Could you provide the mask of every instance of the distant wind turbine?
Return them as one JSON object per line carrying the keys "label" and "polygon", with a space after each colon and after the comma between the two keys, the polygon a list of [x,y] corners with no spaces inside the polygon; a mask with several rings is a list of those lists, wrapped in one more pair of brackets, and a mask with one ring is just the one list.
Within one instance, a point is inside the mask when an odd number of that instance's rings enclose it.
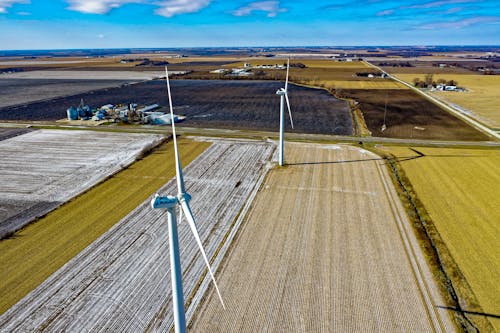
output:
{"label": "distant wind turbine", "polygon": [[151,207],[155,209],[167,209],[169,234],[170,252],[171,276],[174,317],[175,332],[186,332],[186,324],[184,308],[181,268],[180,263],[179,246],[176,217],[174,210],[175,206],[180,206],[180,213],[179,224],[182,220],[182,212],[183,212],[194,236],[207,267],[224,310],[225,308],[217,283],[202,245],[190,207],[189,203],[191,196],[185,190],[184,182],[177,144],[170,87],[167,67],[165,66],[166,79],[170,111],[171,116],[172,132],[174,144],[176,175],[177,186],[178,192],[177,196],[159,196],[157,193],[151,201]]}
{"label": "distant wind turbine", "polygon": [[287,106],[288,110],[292,129],[294,128],[292,116],[290,106],[287,90],[288,85],[289,67],[290,60],[288,58],[287,65],[287,71],[286,76],[285,87],[277,90],[276,94],[280,96],[280,131],[279,154],[279,165],[282,166],[284,165],[284,109],[284,104],[286,99]]}

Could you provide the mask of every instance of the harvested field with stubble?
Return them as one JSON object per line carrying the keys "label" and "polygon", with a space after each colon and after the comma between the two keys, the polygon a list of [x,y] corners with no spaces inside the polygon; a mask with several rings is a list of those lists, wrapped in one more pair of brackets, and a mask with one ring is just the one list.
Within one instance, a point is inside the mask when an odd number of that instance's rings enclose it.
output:
{"label": "harvested field with stubble", "polygon": [[0,108],[21,104],[25,104],[39,100],[46,100],[58,97],[77,94],[100,89],[120,86],[129,81],[107,80],[63,79],[7,79],[0,76],[0,87],[1,93]]}
{"label": "harvested field with stubble", "polygon": [[[279,131],[279,97],[275,93],[284,83],[273,81],[213,80],[172,80],[171,85],[175,112],[188,118],[178,126]],[[66,117],[66,108],[71,105],[77,105],[83,97],[86,103],[93,106],[122,103],[132,101],[141,104],[157,103],[166,106],[165,81],[151,81],[128,86],[97,91],[92,94],[84,94],[33,103],[25,107],[0,109],[0,119],[55,120]],[[351,135],[353,131],[351,115],[347,103],[336,98],[324,89],[313,89],[289,84],[289,97],[294,119],[295,128],[291,129],[288,119],[286,125],[287,132],[346,135]]]}
{"label": "harvested field with stubble", "polygon": [[253,203],[228,255],[223,262],[217,279],[226,304],[226,310],[217,302],[213,289],[192,319],[189,327],[194,332],[451,332],[455,330],[446,310],[436,307],[446,305],[440,296],[403,208],[393,187],[385,165],[378,156],[358,148],[333,145],[287,144],[287,166],[271,171]]}
{"label": "harvested field with stubble", "polygon": [[[362,111],[365,122],[372,135],[378,137],[404,138],[443,140],[482,141],[488,141],[489,137],[447,112],[410,89],[355,89],[347,90],[341,92],[341,96],[358,101],[358,108]],[[386,129],[383,133],[381,129],[384,122],[384,109],[387,100]]]}
{"label": "harvested field with stubble", "polygon": [[[140,160],[74,199],[68,202],[46,216],[18,231],[9,238],[0,242],[0,313],[3,313],[93,242],[160,188],[165,182],[175,175],[175,169],[173,155],[173,146],[171,142],[157,148]],[[185,163],[189,163],[207,148],[211,143],[205,142],[179,140],[179,149]]]}
{"label": "harvested field with stubble", "polygon": [[4,140],[33,131],[33,129],[29,128],[14,128],[16,127],[8,128],[1,128],[0,126],[0,141]]}
{"label": "harvested field with stubble", "polygon": [[[0,331],[87,332],[91,331],[108,332],[167,332],[172,325],[173,320],[169,264],[169,249],[166,210],[153,210],[150,206],[151,196],[112,228],[0,317]],[[225,250],[223,244],[231,240],[230,234],[239,225],[236,219],[241,214],[245,214],[244,204],[255,194],[267,171],[267,163],[276,148],[272,143],[216,140],[208,149],[184,169],[186,189],[193,197],[191,204],[201,238],[209,259],[224,255]],[[185,301],[194,308],[205,294],[205,287],[199,285],[206,276],[206,268],[187,223],[179,222],[179,234]],[[160,193],[173,194],[177,193],[175,179],[171,179],[160,189]],[[173,163],[173,154],[167,156]],[[184,159],[181,145],[181,159]]]}
{"label": "harvested field with stubble", "polygon": [[[464,282],[459,275],[450,274],[453,282],[460,293],[463,310],[487,314],[483,318],[488,319],[497,331],[500,331],[500,301],[500,286],[497,281],[500,274],[500,200],[500,150],[474,149],[433,148],[416,147],[412,150],[402,147],[378,147],[382,150],[395,155],[424,207],[455,263],[448,263],[451,272],[452,265],[456,264],[464,277]],[[482,327],[483,331],[488,331],[487,327]],[[471,313],[469,317],[478,318]]]}
{"label": "harvested field with stubble", "polygon": [[0,141],[0,211],[0,238],[22,227],[36,217],[41,216],[123,168],[131,163],[144,152],[159,144],[163,138],[159,135],[106,133],[102,132],[51,130],[38,130]]}
{"label": "harvested field with stubble", "polygon": [[[486,124],[491,127],[500,129],[500,93],[500,75],[488,75],[474,74],[470,75],[446,73],[447,74],[434,74],[434,80],[444,79],[447,80],[454,80],[458,82],[458,86],[466,88],[466,92],[444,91],[437,91],[429,92],[429,94],[450,104],[463,113],[468,115]],[[397,73],[395,76],[411,84],[414,78],[424,79],[425,74],[418,75],[414,74],[401,74]]]}

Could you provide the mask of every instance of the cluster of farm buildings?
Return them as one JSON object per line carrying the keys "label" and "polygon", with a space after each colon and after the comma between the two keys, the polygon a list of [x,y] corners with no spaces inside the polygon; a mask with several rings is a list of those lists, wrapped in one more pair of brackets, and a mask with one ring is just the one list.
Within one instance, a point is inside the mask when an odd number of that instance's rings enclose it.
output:
{"label": "cluster of farm buildings", "polygon": [[[143,124],[164,125],[170,125],[172,120],[171,114],[163,112],[161,107],[157,104],[141,106],[135,103],[119,104],[120,105],[107,104],[97,108],[93,108],[88,105],[84,105],[83,98],[77,107],[70,106],[67,110],[67,117],[68,121],[83,120],[106,121],[105,120],[117,122],[139,122]],[[184,119],[185,117],[174,115],[173,118],[174,122],[178,122]]]}
{"label": "cluster of farm buildings", "polygon": [[227,75],[228,76],[249,76],[255,74],[249,70],[253,69],[260,69],[281,70],[285,70],[287,65],[281,64],[269,64],[257,65],[253,66],[249,63],[244,63],[243,68],[221,69],[217,69],[210,72],[210,73]]}

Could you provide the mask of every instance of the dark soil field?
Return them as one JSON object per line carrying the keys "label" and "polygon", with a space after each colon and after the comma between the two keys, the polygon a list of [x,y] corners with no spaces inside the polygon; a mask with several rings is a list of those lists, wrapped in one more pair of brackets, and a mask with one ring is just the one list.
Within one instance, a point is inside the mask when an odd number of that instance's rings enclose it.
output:
{"label": "dark soil field", "polygon": [[[465,123],[414,92],[406,89],[394,90],[379,90],[343,90],[342,95],[353,99],[359,102],[359,107],[363,114],[366,123],[373,136],[381,137],[427,139],[442,140],[488,141],[489,138]],[[384,121],[384,110],[386,97],[387,99],[386,130],[382,133],[381,128]]]}
{"label": "dark soil field", "polygon": [[128,82],[125,80],[96,80],[74,79],[8,79],[2,78],[0,81],[0,108],[18,105],[25,104],[39,100],[45,100],[57,97],[70,95],[87,92],[87,91],[111,87],[117,87]]}
{"label": "dark soil field", "polygon": [[0,141],[4,140],[20,135],[33,131],[33,129],[27,128],[0,128]]}
{"label": "dark soil field", "polygon": [[[276,81],[206,80],[172,80],[171,83],[175,112],[188,118],[179,126],[262,130],[277,131],[279,126],[279,106],[280,100],[275,91],[284,84]],[[0,119],[7,120],[58,120],[66,117],[66,109],[70,106],[76,106],[83,97],[86,103],[94,107],[110,103],[115,104],[133,102],[140,104],[158,103],[163,106],[167,105],[165,81],[150,81],[127,86],[97,90],[92,92],[28,104],[20,106],[0,109]],[[294,119],[295,129],[291,129],[287,115],[286,130],[290,132],[347,135],[353,134],[352,119],[347,103],[334,97],[325,90],[307,88],[289,84],[290,102]]]}

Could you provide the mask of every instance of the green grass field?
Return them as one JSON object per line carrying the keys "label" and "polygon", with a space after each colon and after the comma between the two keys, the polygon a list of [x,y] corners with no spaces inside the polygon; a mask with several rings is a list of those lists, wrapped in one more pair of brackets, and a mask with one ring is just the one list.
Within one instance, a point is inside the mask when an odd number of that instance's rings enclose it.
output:
{"label": "green grass field", "polygon": [[[17,232],[11,238],[0,241],[0,314],[4,312],[41,283],[135,208],[175,175],[173,144],[170,142],[161,146],[142,159],[54,211],[43,218]],[[183,140],[179,140],[179,148],[183,165],[187,165],[208,147],[211,143]]]}

